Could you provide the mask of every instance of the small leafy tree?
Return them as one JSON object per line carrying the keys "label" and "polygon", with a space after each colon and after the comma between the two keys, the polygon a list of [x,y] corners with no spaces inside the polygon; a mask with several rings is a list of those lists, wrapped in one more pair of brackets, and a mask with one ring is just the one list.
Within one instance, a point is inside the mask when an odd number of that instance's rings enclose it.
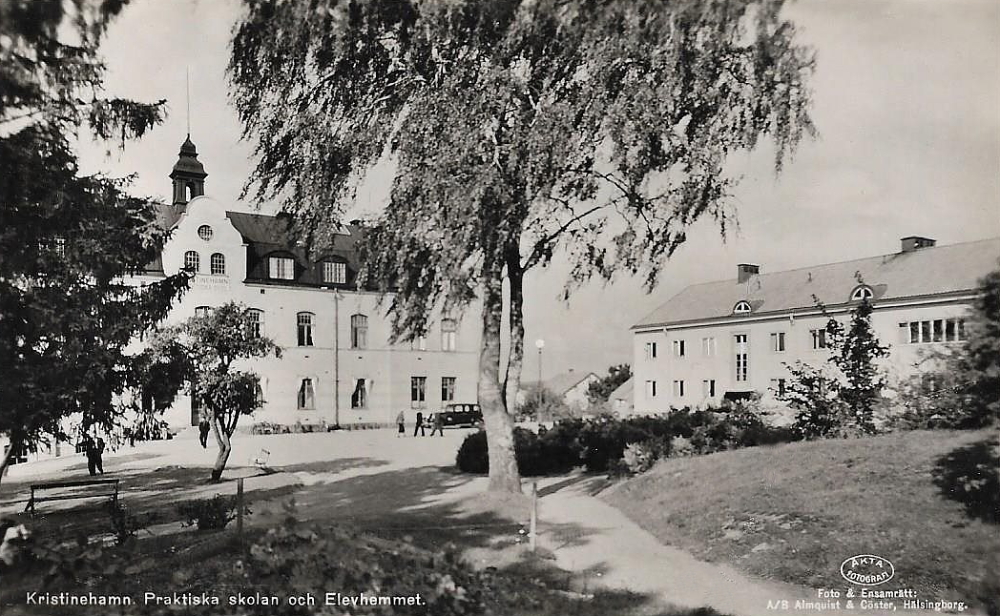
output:
{"label": "small leafy tree", "polygon": [[256,333],[251,327],[250,308],[230,301],[205,315],[192,317],[181,325],[162,329],[146,353],[150,365],[158,366],[159,370],[149,372],[164,377],[181,375],[172,384],[174,393],[186,382],[193,397],[197,398],[208,412],[208,417],[219,451],[211,476],[214,481],[220,480],[232,449],[231,440],[241,416],[251,414],[260,404],[260,378],[256,373],[238,368],[242,360],[280,355],[280,350],[273,341]]}
{"label": "small leafy tree", "polygon": [[588,387],[587,397],[591,404],[599,404],[607,401],[612,392],[629,379],[632,375],[631,369],[629,364],[621,364],[609,367],[608,374],[593,382]]}
{"label": "small leafy tree", "polygon": [[[878,362],[889,355],[888,347],[880,343],[871,325],[872,304],[864,298],[851,312],[847,328],[832,317],[828,319],[825,330],[830,355],[823,366],[816,367],[800,361],[792,365],[785,364],[791,375],[783,399],[797,410],[796,427],[805,438],[821,438],[875,433],[876,429],[874,418],[875,409],[886,386],[885,370]],[[817,302],[826,315],[826,308]]]}
{"label": "small leafy tree", "polygon": [[563,398],[544,386],[537,384],[524,392],[523,400],[517,406],[517,416],[523,419],[541,421],[547,421],[573,415]]}

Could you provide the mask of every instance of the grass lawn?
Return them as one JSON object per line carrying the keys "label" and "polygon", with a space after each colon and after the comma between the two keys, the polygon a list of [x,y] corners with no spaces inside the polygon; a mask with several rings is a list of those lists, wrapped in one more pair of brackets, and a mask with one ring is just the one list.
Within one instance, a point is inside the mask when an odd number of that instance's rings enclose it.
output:
{"label": "grass lawn", "polygon": [[[891,560],[895,567],[895,578],[881,588],[913,588],[921,599],[976,600],[984,576],[998,577],[997,556],[1000,552],[1000,488],[997,483],[996,430],[974,431],[912,431],[854,440],[831,440],[752,448],[698,457],[665,460],[649,472],[613,488],[604,498],[662,541],[685,548],[704,560],[727,562],[756,575],[816,587],[842,588],[847,585],[838,573],[841,562],[854,554],[875,554]],[[962,475],[975,477],[973,484],[960,481]]]}

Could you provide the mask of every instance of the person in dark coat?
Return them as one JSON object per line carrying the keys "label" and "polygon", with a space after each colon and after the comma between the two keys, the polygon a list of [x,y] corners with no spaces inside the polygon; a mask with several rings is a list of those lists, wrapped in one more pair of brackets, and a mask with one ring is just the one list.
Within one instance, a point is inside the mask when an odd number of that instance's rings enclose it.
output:
{"label": "person in dark coat", "polygon": [[426,436],[425,428],[423,420],[423,414],[420,410],[416,414],[416,420],[414,432],[413,436],[416,437],[419,430],[421,436]]}
{"label": "person in dark coat", "polygon": [[105,449],[105,442],[102,437],[98,437],[96,441],[95,452],[95,465],[98,472],[103,475],[104,474],[103,465],[103,453]]}
{"label": "person in dark coat", "polygon": [[404,411],[400,411],[397,416],[396,421],[398,425],[397,437],[405,437],[405,415]]}
{"label": "person in dark coat", "polygon": [[207,449],[208,436],[211,430],[210,424],[208,420],[205,416],[201,416],[199,422],[199,439],[202,447]]}
{"label": "person in dark coat", "polygon": [[443,416],[441,412],[434,413],[433,422],[433,427],[430,436],[434,436],[435,432],[436,432],[443,437],[443,431],[444,423]]}
{"label": "person in dark coat", "polygon": [[92,476],[96,475],[96,449],[97,451],[96,445],[92,437],[88,434],[83,436],[83,446],[87,461],[89,474]]}

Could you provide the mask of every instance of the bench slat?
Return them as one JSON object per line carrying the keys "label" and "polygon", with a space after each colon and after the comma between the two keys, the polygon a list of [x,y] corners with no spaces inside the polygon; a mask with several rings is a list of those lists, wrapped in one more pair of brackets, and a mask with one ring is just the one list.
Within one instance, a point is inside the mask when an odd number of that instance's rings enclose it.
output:
{"label": "bench slat", "polygon": [[33,500],[34,503],[62,500],[82,499],[91,498],[108,497],[117,495],[117,492],[105,492],[101,493],[91,493],[79,494],[63,495],[47,497],[35,497]]}
{"label": "bench slat", "polygon": [[87,480],[60,482],[38,484],[34,484],[30,486],[32,490],[40,490],[84,486],[90,485],[115,484],[119,483],[121,479],[100,479],[98,480]]}

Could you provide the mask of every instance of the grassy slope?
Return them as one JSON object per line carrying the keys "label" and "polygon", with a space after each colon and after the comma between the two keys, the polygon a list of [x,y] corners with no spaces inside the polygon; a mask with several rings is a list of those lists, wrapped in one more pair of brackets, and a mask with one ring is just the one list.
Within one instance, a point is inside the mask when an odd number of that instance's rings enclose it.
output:
{"label": "grassy slope", "polygon": [[[637,523],[667,543],[680,546],[707,560],[726,561],[754,574],[813,586],[844,587],[839,571],[840,562],[852,555],[870,553],[890,558],[896,568],[896,578],[886,586],[915,588],[922,598],[970,599],[978,576],[996,568],[991,555],[1000,553],[1000,530],[982,509],[971,510],[952,498],[961,497],[961,490],[946,496],[947,487],[937,485],[945,456],[982,456],[996,432],[917,431],[856,440],[835,440],[756,448],[692,458],[666,460],[650,472],[620,485],[605,497]],[[997,460],[986,458],[995,472]],[[993,511],[996,506],[996,495],[989,502]]]}

